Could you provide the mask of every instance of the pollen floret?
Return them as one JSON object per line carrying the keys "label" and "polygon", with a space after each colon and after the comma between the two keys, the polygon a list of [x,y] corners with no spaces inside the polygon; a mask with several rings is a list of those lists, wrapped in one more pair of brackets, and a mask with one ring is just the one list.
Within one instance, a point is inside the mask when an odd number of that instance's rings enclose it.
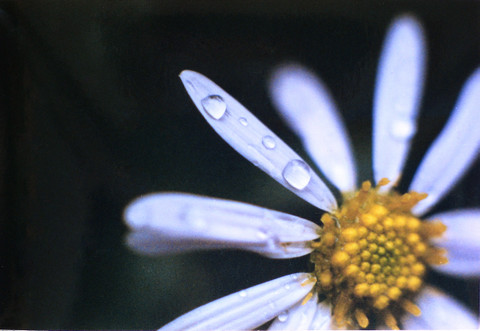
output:
{"label": "pollen floret", "polygon": [[434,247],[429,243],[431,238],[442,235],[446,228],[441,222],[422,222],[411,213],[411,208],[428,195],[412,192],[401,195],[395,192],[381,193],[378,189],[390,182],[386,179],[382,179],[376,188],[372,188],[369,181],[364,182],[360,190],[344,197],[344,204],[337,211],[322,216],[323,227],[321,231],[321,239],[313,245],[315,250],[310,257],[315,266],[315,273],[318,279],[317,287],[332,303],[334,317],[339,325],[346,324],[355,327],[366,328],[370,323],[368,318],[374,318],[379,323],[384,323],[393,329],[397,328],[397,317],[405,311],[418,316],[421,310],[411,301],[422,285],[427,264],[442,264],[447,263],[445,252]]}

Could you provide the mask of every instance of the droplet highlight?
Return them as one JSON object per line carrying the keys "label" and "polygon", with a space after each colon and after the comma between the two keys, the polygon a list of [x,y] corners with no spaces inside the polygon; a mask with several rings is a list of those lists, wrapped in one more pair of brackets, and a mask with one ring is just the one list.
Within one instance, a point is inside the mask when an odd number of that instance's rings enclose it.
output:
{"label": "droplet highlight", "polygon": [[239,121],[241,125],[246,126],[244,127],[248,126],[248,122],[246,118],[242,117],[237,121]]}
{"label": "droplet highlight", "polygon": [[269,240],[269,236],[267,230],[261,229],[256,232],[256,237],[261,240],[266,241],[267,241],[268,238]]}
{"label": "droplet highlight", "polygon": [[298,160],[291,160],[285,167],[282,174],[287,183],[294,188],[300,190],[304,189],[309,183],[311,179],[310,169],[308,165],[304,161]]}
{"label": "droplet highlight", "polygon": [[414,122],[410,120],[398,120],[393,122],[391,128],[390,132],[392,136],[393,137],[402,140],[408,139],[412,138],[416,131],[416,127]]}
{"label": "droplet highlight", "polygon": [[224,116],[227,107],[225,102],[221,96],[217,95],[210,95],[201,100],[202,108],[206,111],[208,115],[217,120],[218,120]]}
{"label": "droplet highlight", "polygon": [[262,138],[262,143],[265,148],[271,150],[275,148],[276,147],[276,143],[273,137],[267,135]]}
{"label": "droplet highlight", "polygon": [[246,290],[243,290],[239,292],[239,296],[243,298],[247,297],[247,293]]}
{"label": "droplet highlight", "polygon": [[287,313],[284,312],[282,313],[278,316],[278,321],[283,323],[287,321],[288,317]]}

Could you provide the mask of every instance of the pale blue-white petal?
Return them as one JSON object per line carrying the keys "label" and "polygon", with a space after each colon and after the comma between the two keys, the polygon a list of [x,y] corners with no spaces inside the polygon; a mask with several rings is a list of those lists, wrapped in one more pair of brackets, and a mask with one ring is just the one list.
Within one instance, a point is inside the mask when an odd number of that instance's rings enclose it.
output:
{"label": "pale blue-white petal", "polygon": [[420,202],[412,211],[418,215],[425,213],[441,198],[442,198],[461,177],[477,157],[479,153],[480,143],[480,132],[478,128],[480,121],[480,67],[469,78],[463,88],[452,113],[447,123],[426,154],[417,171],[410,186],[410,190],[428,193],[428,197]]}
{"label": "pale blue-white petal", "polygon": [[305,330],[309,329],[312,321],[315,315],[317,308],[318,296],[315,292],[312,297],[305,302],[301,301],[286,311],[277,316],[269,328],[269,330]]}
{"label": "pale blue-white petal", "polygon": [[227,296],[200,307],[178,318],[161,328],[161,330],[243,330],[257,327],[267,322],[303,299],[311,290],[315,283],[315,279],[311,274],[305,273],[298,273],[276,279]]}
{"label": "pale blue-white petal", "polygon": [[385,177],[390,179],[392,186],[400,179],[403,167],[410,148],[411,140],[416,131],[417,123],[417,116],[423,88],[425,65],[425,44],[423,32],[419,22],[412,16],[401,16],[392,23],[384,43],[377,74],[374,102],[373,131],[373,163],[374,177],[376,182]]}
{"label": "pale blue-white petal", "polygon": [[308,202],[321,209],[331,211],[336,208],[336,201],[330,190],[323,182],[301,158],[279,138],[236,100],[208,78],[196,72],[185,70],[179,75],[188,93],[201,113],[216,132],[238,152],[281,184]]}
{"label": "pale blue-white petal", "polygon": [[127,224],[132,230],[127,239],[128,245],[140,253],[152,255],[169,254],[187,251],[221,248],[231,248],[252,251],[273,258],[290,258],[305,255],[311,252],[310,241],[318,238],[320,227],[313,223],[298,217],[248,204],[226,200],[179,193],[159,193],[143,196],[133,201],[126,209],[124,213],[124,218]]}
{"label": "pale blue-white petal", "polygon": [[342,191],[353,191],[356,187],[356,168],[348,136],[344,125],[333,99],[324,83],[311,72],[299,65],[285,65],[274,71],[269,86],[272,102],[289,125],[301,139],[305,149],[320,168],[325,175],[329,179]]}
{"label": "pale blue-white petal", "polygon": [[338,329],[332,315],[332,306],[325,300],[318,304],[316,313],[309,328],[307,329],[314,330],[325,330]]}
{"label": "pale blue-white petal", "polygon": [[466,209],[440,213],[428,218],[432,220],[439,220],[448,227],[443,236],[434,240],[435,244],[446,249],[449,262],[447,264],[438,266],[431,266],[438,271],[459,277],[480,277],[480,209]]}
{"label": "pale blue-white petal", "polygon": [[407,315],[403,318],[402,323],[404,329],[413,330],[458,329],[456,330],[467,329],[478,329],[479,325],[478,320],[478,316],[475,315],[458,301],[437,289],[427,286],[420,294],[415,301],[421,311],[421,315],[417,317],[412,315]]}

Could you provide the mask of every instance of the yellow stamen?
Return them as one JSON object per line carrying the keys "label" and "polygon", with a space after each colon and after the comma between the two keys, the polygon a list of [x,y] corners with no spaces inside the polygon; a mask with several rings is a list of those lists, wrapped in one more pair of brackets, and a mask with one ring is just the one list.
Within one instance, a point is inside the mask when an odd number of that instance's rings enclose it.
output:
{"label": "yellow stamen", "polygon": [[311,292],[309,292],[305,297],[302,302],[301,305],[304,305],[313,297],[313,293]]}
{"label": "yellow stamen", "polygon": [[405,298],[412,297],[422,286],[427,264],[439,264],[446,263],[445,251],[434,247],[430,242],[431,238],[441,235],[445,230],[445,226],[439,222],[423,222],[411,213],[411,208],[427,195],[414,192],[409,192],[403,195],[393,192],[384,193],[379,187],[389,184],[387,179],[382,179],[374,189],[368,181],[363,183],[359,191],[346,195],[342,206],[331,214],[322,216],[323,226],[319,233],[321,238],[310,245],[314,249],[310,259],[315,265],[315,274],[318,279],[316,286],[333,304],[333,315],[338,324],[359,329],[370,326],[370,320],[383,321],[391,328],[398,328],[397,321],[400,306],[413,314],[420,314],[419,308]]}
{"label": "yellow stamen", "polygon": [[335,305],[333,314],[337,323],[341,325],[342,324],[344,323],[346,313],[350,310],[351,300],[348,295],[344,292],[342,293],[341,293]]}
{"label": "yellow stamen", "polygon": [[394,316],[390,313],[386,313],[385,316],[385,323],[390,329],[395,330],[399,330],[399,328],[397,324],[397,322]]}
{"label": "yellow stamen", "polygon": [[384,186],[390,183],[390,180],[387,178],[382,178],[378,183],[377,185],[380,186]]}
{"label": "yellow stamen", "polygon": [[421,315],[421,311],[419,307],[412,302],[406,299],[405,298],[402,302],[402,307],[408,312],[413,315],[418,317],[419,316]]}
{"label": "yellow stamen", "polygon": [[355,317],[360,327],[365,328],[368,326],[369,322],[368,318],[365,313],[361,310],[360,309],[356,309],[355,312]]}

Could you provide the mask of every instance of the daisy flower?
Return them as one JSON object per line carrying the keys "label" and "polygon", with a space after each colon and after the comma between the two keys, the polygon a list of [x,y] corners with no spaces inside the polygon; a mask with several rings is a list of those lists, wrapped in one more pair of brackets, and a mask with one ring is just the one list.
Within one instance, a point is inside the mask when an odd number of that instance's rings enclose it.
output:
{"label": "daisy flower", "polygon": [[449,120],[425,156],[411,182],[408,193],[400,194],[396,190],[415,130],[425,71],[425,44],[421,25],[412,16],[401,16],[393,22],[385,39],[377,75],[373,115],[373,165],[375,185],[366,180],[357,188],[356,168],[348,137],[334,103],[322,82],[309,71],[297,65],[284,66],[275,71],[269,84],[273,102],[290,127],[299,135],[306,150],[325,176],[343,193],[338,202],[328,187],[306,162],[235,99],[209,79],[196,72],[185,70],[179,76],[195,105],[215,131],[238,152],[290,191],[325,212],[317,223],[291,215],[243,203],[181,193],[157,193],[143,196],[135,200],[126,208],[124,217],[131,230],[127,240],[129,246],[140,253],[155,255],[219,248],[248,250],[275,259],[293,258],[310,254],[311,270],[279,278],[235,293],[196,309],[165,325],[163,329],[246,329],[258,327],[272,320],[270,329],[310,329],[386,327],[393,328],[478,328],[477,317],[453,298],[426,284],[423,277],[430,268],[453,276],[477,278],[480,274],[480,209],[458,210],[430,216],[428,220],[420,220],[459,179],[476,158],[480,144],[480,69],[476,70],[466,82]]}

